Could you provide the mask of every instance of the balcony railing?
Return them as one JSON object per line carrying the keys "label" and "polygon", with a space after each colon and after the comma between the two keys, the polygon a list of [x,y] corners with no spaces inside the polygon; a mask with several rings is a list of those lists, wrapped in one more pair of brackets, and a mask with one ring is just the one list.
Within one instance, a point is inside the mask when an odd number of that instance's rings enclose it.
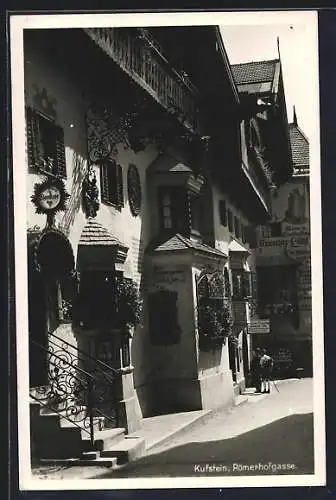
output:
{"label": "balcony railing", "polygon": [[125,28],[84,28],[85,32],[113,61],[167,110],[174,110],[186,127],[195,132],[198,131],[198,117],[197,92],[185,75],[177,72],[162,55],[159,49],[145,33],[144,30],[136,29],[132,30]]}

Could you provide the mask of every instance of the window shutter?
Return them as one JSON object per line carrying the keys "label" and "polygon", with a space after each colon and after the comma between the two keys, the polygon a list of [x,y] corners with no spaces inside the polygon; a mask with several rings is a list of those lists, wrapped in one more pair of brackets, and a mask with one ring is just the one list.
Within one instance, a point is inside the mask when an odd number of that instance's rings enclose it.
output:
{"label": "window shutter", "polygon": [[115,166],[116,172],[116,188],[117,192],[116,194],[117,202],[117,206],[119,207],[123,207],[124,205],[123,181],[123,171],[121,166],[116,164]]}
{"label": "window shutter", "polygon": [[149,330],[151,343],[154,345],[170,345],[179,343],[181,335],[181,329],[178,323],[178,318],[177,303],[178,293],[166,290],[162,290],[148,295]]}
{"label": "window shutter", "polygon": [[102,202],[109,202],[109,187],[108,168],[108,164],[102,164],[101,167],[100,171],[101,175],[101,198]]}
{"label": "window shutter", "polygon": [[258,287],[257,274],[256,272],[252,272],[251,274],[252,284],[252,295],[255,300],[257,300],[258,296]]}
{"label": "window shutter", "polygon": [[243,275],[243,293],[244,297],[252,297],[251,275],[251,273],[247,271],[245,271]]}
{"label": "window shutter", "polygon": [[226,204],[225,200],[220,200],[219,203],[219,212],[221,225],[226,226],[227,226],[227,213]]}
{"label": "window shutter", "polygon": [[66,171],[65,147],[64,140],[64,131],[62,127],[55,125],[56,139],[56,169],[55,174],[63,178],[67,178]]}
{"label": "window shutter", "polygon": [[38,125],[37,116],[35,112],[31,107],[26,107],[26,131],[27,149],[28,169],[34,171],[38,168],[39,156],[39,150]]}

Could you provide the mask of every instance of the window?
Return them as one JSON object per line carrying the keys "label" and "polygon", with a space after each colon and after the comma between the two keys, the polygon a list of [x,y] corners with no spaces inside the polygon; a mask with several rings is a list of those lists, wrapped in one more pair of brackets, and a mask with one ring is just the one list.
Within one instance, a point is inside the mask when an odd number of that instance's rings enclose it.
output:
{"label": "window", "polygon": [[270,228],[270,233],[271,237],[278,237],[282,236],[282,232],[281,223],[277,222],[275,222],[269,224]]}
{"label": "window", "polygon": [[241,238],[243,243],[245,244],[247,242],[246,239],[246,232],[245,225],[242,224],[241,227]]}
{"label": "window", "polygon": [[252,278],[251,273],[241,269],[239,270],[232,270],[233,297],[236,299],[243,299],[252,297],[253,292],[252,291]]}
{"label": "window", "polygon": [[171,230],[185,234],[188,230],[189,225],[188,220],[188,213],[187,194],[185,188],[173,186],[175,187],[162,187],[159,191],[159,203],[160,225],[160,230]]}
{"label": "window", "polygon": [[51,119],[34,110],[33,108],[28,107],[26,111],[27,137],[28,169],[35,172],[41,168],[59,177],[66,178],[66,164],[65,157],[64,134],[63,128],[59,126]]}
{"label": "window", "polygon": [[238,238],[240,238],[241,235],[240,224],[238,217],[235,216],[234,219],[234,228],[235,236]]}
{"label": "window", "polygon": [[101,165],[101,194],[102,202],[113,205],[116,208],[120,210],[124,205],[122,167],[114,161],[107,161]]}
{"label": "window", "polygon": [[246,240],[249,244],[251,248],[256,248],[257,244],[257,237],[255,228],[251,226],[246,226],[245,230],[246,234]]}
{"label": "window", "polygon": [[228,227],[230,232],[232,233],[233,231],[233,215],[231,211],[229,210],[227,211]]}
{"label": "window", "polygon": [[220,221],[221,225],[226,226],[227,226],[227,214],[226,201],[224,200],[220,200],[219,203],[219,213]]}

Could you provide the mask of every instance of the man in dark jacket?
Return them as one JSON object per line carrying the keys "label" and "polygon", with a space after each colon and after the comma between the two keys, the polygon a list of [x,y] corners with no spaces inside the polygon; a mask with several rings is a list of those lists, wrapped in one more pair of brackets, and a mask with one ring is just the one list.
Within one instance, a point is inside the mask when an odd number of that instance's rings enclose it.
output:
{"label": "man in dark jacket", "polygon": [[260,365],[261,353],[259,348],[257,348],[253,357],[251,361],[251,366],[252,384],[255,388],[255,392],[261,392],[261,369]]}

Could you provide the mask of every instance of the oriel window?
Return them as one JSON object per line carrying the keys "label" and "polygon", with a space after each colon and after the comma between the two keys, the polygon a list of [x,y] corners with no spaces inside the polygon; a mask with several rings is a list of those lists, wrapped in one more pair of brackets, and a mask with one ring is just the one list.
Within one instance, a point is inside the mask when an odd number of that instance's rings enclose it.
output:
{"label": "oriel window", "polygon": [[65,156],[64,133],[63,128],[55,123],[53,119],[44,115],[29,106],[26,110],[26,120],[28,167],[31,172],[36,172],[41,168],[59,177],[66,178],[66,163]]}
{"label": "oriel window", "polygon": [[159,205],[160,227],[161,230],[170,230],[186,234],[188,231],[188,221],[189,217],[187,195],[185,188],[177,186],[167,187],[169,186],[159,188]]}

